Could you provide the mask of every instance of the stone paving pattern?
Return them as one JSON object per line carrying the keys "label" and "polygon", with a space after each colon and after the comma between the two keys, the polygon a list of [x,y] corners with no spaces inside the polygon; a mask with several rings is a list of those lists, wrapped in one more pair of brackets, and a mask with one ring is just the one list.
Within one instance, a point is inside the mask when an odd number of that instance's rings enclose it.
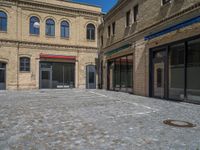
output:
{"label": "stone paving pattern", "polygon": [[[0,150],[170,150],[200,150],[200,106],[193,104],[172,102],[168,101],[137,96],[125,93],[115,92],[110,92],[102,90],[90,90],[71,89],[67,90],[45,90],[23,91],[0,91]],[[168,126],[162,123],[167,119],[176,119],[190,122],[198,125],[193,128],[180,128]]]}

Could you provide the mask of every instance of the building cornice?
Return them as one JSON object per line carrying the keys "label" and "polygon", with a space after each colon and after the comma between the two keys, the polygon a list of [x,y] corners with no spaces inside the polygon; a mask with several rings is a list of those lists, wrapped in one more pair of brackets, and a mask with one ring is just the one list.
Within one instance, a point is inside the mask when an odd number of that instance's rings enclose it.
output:
{"label": "building cornice", "polygon": [[68,51],[77,52],[75,51],[86,52],[97,53],[98,48],[96,47],[81,46],[75,45],[68,45],[56,44],[42,43],[32,42],[22,41],[10,40],[0,39],[0,46],[1,44],[0,48],[2,46],[12,47],[15,46],[19,46],[19,48],[29,48],[36,49],[55,50]]}
{"label": "building cornice", "polygon": [[68,13],[77,14],[84,16],[84,15],[88,16],[86,15],[96,16],[98,17],[102,15],[102,13],[97,11],[93,11],[80,8],[71,7],[67,6],[57,5],[43,2],[35,1],[19,0],[2,0],[3,4],[0,5],[6,5],[7,2],[7,5],[18,5],[18,6],[23,8],[27,8],[31,9],[30,8],[34,9],[36,8],[41,10],[42,9],[46,9],[51,10],[64,12]]}

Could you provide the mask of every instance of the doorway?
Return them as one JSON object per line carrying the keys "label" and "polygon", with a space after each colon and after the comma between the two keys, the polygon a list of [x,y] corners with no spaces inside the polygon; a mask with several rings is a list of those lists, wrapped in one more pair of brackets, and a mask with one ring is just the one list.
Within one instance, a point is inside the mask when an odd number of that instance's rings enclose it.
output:
{"label": "doorway", "polygon": [[4,63],[0,63],[0,90],[5,90],[6,88],[6,64]]}
{"label": "doorway", "polygon": [[152,63],[152,68],[151,75],[152,73],[151,79],[152,83],[151,81],[152,88],[151,93],[153,97],[161,98],[165,98],[167,97],[166,86],[167,85],[166,81],[166,49],[164,48],[152,52],[152,59],[151,57]]}
{"label": "doorway", "polygon": [[46,67],[46,69],[42,68],[41,71],[41,83],[40,87],[43,89],[51,89],[52,87],[52,68],[47,69]]}
{"label": "doorway", "polygon": [[96,89],[96,70],[95,65],[89,65],[87,66],[86,67],[86,88],[89,89]]}

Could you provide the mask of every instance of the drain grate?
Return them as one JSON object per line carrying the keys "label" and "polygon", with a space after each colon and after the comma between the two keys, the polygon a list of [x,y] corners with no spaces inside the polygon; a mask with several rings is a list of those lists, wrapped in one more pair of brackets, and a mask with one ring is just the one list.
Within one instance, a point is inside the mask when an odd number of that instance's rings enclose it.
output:
{"label": "drain grate", "polygon": [[183,128],[191,128],[196,127],[196,125],[189,122],[177,120],[166,120],[162,122],[165,124],[171,126]]}

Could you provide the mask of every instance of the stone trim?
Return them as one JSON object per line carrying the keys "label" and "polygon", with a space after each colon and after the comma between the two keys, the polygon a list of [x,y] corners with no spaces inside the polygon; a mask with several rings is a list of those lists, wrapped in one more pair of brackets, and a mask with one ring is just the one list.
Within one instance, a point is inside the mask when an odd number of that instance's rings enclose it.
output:
{"label": "stone trim", "polygon": [[58,50],[63,50],[73,52],[79,51],[83,52],[92,53],[97,53],[98,49],[99,48],[93,47],[82,46],[74,45],[66,45],[56,44],[40,43],[31,42],[23,41],[10,40],[6,40],[0,39],[0,44],[1,46],[5,45],[9,47],[15,46],[17,47],[19,43],[19,48],[26,48],[39,49]]}
{"label": "stone trim", "polygon": [[65,6],[57,5],[50,4],[41,2],[37,2],[24,0],[19,0],[19,7],[23,7],[21,8],[25,7],[27,8],[29,6],[33,7],[31,8],[35,7],[44,9],[44,8],[57,10],[66,11],[74,13],[83,14],[88,14],[93,16],[97,16],[101,15],[101,12],[89,11],[85,9],[74,8]]}

